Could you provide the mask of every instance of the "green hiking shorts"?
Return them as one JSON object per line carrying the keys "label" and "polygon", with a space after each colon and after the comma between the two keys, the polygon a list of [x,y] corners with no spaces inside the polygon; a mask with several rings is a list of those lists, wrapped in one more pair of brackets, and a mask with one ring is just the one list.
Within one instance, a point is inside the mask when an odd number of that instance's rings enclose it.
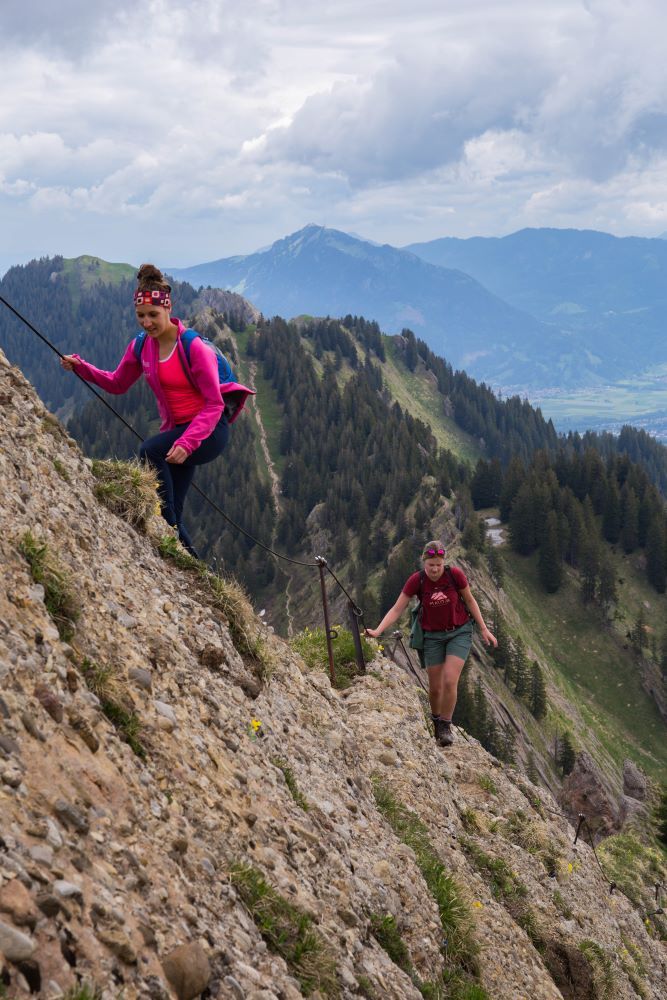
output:
{"label": "green hiking shorts", "polygon": [[423,651],[425,668],[443,663],[447,655],[453,655],[465,660],[469,654],[472,643],[473,633],[473,623],[469,621],[459,627],[449,631],[440,631],[424,632],[424,646]]}

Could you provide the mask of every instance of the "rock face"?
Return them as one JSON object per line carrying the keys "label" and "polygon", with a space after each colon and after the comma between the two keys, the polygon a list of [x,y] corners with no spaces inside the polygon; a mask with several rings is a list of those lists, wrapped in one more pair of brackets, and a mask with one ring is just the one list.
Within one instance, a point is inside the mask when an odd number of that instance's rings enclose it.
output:
{"label": "rock face", "polygon": [[572,822],[576,824],[578,815],[583,814],[594,827],[596,835],[605,836],[619,830],[622,824],[619,806],[613,791],[603,777],[601,772],[588,752],[583,751],[578,754],[574,768],[565,780],[558,798],[561,805]]}
{"label": "rock face", "polygon": [[195,308],[199,309],[207,307],[233,318],[236,329],[240,329],[248,325],[256,323],[261,319],[261,312],[247,300],[237,293],[217,288],[201,288],[195,303]]}
{"label": "rock face", "polygon": [[[308,989],[315,997],[419,999],[414,977],[435,982],[451,957],[452,930],[444,947],[443,923],[415,847],[388,823],[388,800],[405,808],[454,883],[480,949],[478,978],[491,1000],[549,1000],[589,996],[594,969],[580,946],[592,941],[614,973],[614,997],[631,1000],[637,996],[624,964],[623,948],[640,954],[642,995],[654,1000],[667,995],[664,955],[631,902],[621,892],[611,898],[588,845],[575,837],[553,798],[494,761],[475,741],[460,736],[450,751],[439,750],[427,730],[418,691],[405,671],[385,658],[343,693],[332,689],[325,673],[309,672],[291,649],[265,630],[274,670],[262,683],[234,647],[227,623],[182,573],[159,557],[153,544],[97,503],[89,467],[73,443],[47,417],[29,385],[0,355],[0,392],[4,430],[12,449],[0,448],[0,773],[0,975],[8,997],[60,996],[84,981],[106,1000],[207,996],[243,1000],[298,1000]],[[258,906],[244,891],[243,877],[260,877],[282,903],[281,916],[297,914],[322,946],[321,984],[313,986],[291,957],[278,954]],[[28,529],[49,545],[79,596],[81,612],[70,642],[61,640],[18,545]],[[394,964],[373,929],[391,916],[410,956],[413,977]],[[501,869],[515,893],[503,896],[491,874]],[[125,714],[109,709],[110,691]]]}
{"label": "rock face", "polygon": [[645,776],[635,764],[630,760],[626,759],[624,762],[623,773],[623,794],[638,801],[645,802],[647,795],[647,780]]}

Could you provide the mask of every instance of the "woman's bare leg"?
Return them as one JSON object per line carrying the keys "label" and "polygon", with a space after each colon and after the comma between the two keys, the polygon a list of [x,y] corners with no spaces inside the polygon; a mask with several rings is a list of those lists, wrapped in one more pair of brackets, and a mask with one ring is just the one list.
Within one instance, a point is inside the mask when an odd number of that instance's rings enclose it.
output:
{"label": "woman's bare leg", "polygon": [[440,695],[436,710],[432,706],[432,711],[446,721],[451,721],[456,703],[458,683],[465,662],[462,658],[449,654],[439,669],[440,673],[439,684]]}

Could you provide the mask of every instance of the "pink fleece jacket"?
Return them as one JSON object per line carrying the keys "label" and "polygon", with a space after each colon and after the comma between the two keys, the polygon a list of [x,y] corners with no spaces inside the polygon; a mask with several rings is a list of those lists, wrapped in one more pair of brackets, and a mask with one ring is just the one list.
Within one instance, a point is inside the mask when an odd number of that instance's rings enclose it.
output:
{"label": "pink fleece jacket", "polygon": [[[219,384],[217,361],[213,352],[198,337],[192,340],[188,365],[180,338],[186,328],[179,319],[172,318],[172,322],[177,326],[178,334],[177,348],[186,371],[190,373],[193,383],[204,399],[204,405],[175,443],[190,454],[211,434],[220,419],[225,405],[224,398],[228,394],[235,404],[235,409],[228,422],[233,423],[243,407],[247,399],[254,391],[237,383]],[[101,371],[76,355],[72,356],[80,361],[76,371],[82,378],[113,394],[123,394],[135,383],[142,373],[156,397],[161,420],[160,431],[171,430],[175,425],[158,375],[159,345],[156,340],[146,337],[139,363],[134,354],[134,340],[130,342],[115,372]]]}

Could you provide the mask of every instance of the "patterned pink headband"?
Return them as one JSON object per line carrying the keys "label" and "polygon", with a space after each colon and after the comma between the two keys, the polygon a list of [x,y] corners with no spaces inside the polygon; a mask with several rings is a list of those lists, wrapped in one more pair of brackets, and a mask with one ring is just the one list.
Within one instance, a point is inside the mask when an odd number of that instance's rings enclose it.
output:
{"label": "patterned pink headband", "polygon": [[134,303],[135,307],[142,305],[159,305],[171,310],[172,304],[169,290],[163,289],[143,290],[137,289],[134,294]]}

